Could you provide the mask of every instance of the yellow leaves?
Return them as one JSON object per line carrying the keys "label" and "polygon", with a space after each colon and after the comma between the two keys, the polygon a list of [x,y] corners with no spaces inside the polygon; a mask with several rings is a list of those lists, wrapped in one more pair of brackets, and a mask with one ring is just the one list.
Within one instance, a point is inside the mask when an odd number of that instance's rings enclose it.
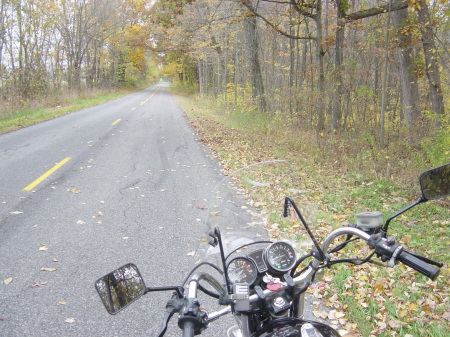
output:
{"label": "yellow leaves", "polygon": [[418,306],[417,302],[412,302],[405,306],[408,311],[416,311],[418,307]]}
{"label": "yellow leaves", "polygon": [[420,10],[420,8],[419,1],[417,0],[410,0],[409,3],[408,7],[413,10],[418,10],[416,9]]}
{"label": "yellow leaves", "polygon": [[357,279],[361,281],[365,281],[369,280],[368,276],[366,275],[359,275]]}
{"label": "yellow leaves", "polygon": [[400,318],[404,318],[408,315],[409,311],[405,309],[401,309],[398,313],[398,315]]}
{"label": "yellow leaves", "polygon": [[51,268],[44,267],[40,268],[40,271],[51,272],[53,272],[57,270],[56,268]]}
{"label": "yellow leaves", "polygon": [[377,293],[381,293],[384,289],[383,285],[381,284],[376,284],[374,287],[375,292]]}
{"label": "yellow leaves", "polygon": [[[409,3],[408,8],[411,10],[421,10],[421,5],[423,5],[428,6],[429,4],[428,0],[409,0]],[[441,0],[439,1],[443,1],[442,4],[448,0]]]}
{"label": "yellow leaves", "polygon": [[13,279],[14,278],[10,277],[6,279],[2,282],[6,285],[8,285],[12,283]]}

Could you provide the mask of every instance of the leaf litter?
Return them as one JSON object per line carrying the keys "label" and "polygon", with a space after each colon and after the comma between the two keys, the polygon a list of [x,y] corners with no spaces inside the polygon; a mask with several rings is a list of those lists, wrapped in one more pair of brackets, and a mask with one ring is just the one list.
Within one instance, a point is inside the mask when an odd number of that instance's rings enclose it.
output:
{"label": "leaf litter", "polygon": [[[337,163],[328,163],[321,161],[319,166],[316,159],[305,154],[285,151],[291,141],[292,136],[283,138],[277,134],[264,137],[258,132],[230,127],[228,123],[221,123],[219,118],[209,109],[204,109],[183,98],[179,98],[189,117],[190,121],[202,138],[201,141],[211,148],[215,157],[219,159],[225,172],[229,172],[252,163],[275,159],[286,159],[297,167],[294,179],[300,183],[295,190],[300,191],[298,200],[306,214],[316,223],[314,231],[320,242],[332,230],[347,224],[357,212],[374,210],[365,208],[363,203],[357,200],[358,180],[361,181],[361,190],[374,191],[367,198],[373,199],[380,211],[391,214],[396,210],[393,205],[408,205],[412,199],[402,196],[390,185],[386,192],[376,179],[364,179],[363,175],[347,176],[345,170],[340,168]],[[450,286],[450,268],[444,266],[437,281],[426,281],[414,271],[399,264],[393,270],[366,264],[362,266],[343,266],[351,270],[342,287],[332,279],[339,271],[335,268],[327,270],[323,286],[307,290],[315,297],[321,300],[331,311],[315,310],[315,316],[337,319],[342,326],[341,335],[349,337],[362,335],[358,329],[369,324],[374,328],[365,336],[381,335],[413,337],[406,328],[415,324],[423,327],[421,334],[426,335],[427,327],[434,323],[447,322],[450,318],[449,292]],[[413,217],[409,213],[405,217],[397,219],[398,225],[392,225],[391,235],[398,238],[401,244],[412,250],[420,246],[420,254],[444,260],[447,253],[431,251],[433,245],[424,245],[417,242],[423,237],[413,220],[407,221]],[[293,226],[281,228],[277,225],[266,222],[266,228],[270,235],[275,238],[286,236],[297,239],[299,230]],[[356,316],[349,315],[349,306],[341,300],[351,297],[362,310],[376,310],[374,315],[367,312],[357,327],[354,321]],[[436,228],[441,228],[442,238],[448,237],[448,217],[444,216],[434,220]],[[366,256],[367,252],[361,246],[352,247],[352,256]],[[262,212],[270,213],[273,201],[267,205],[261,205]],[[413,228],[415,232],[403,233],[403,228]],[[338,202],[326,198],[339,198]],[[273,192],[268,190],[268,200]]]}
{"label": "leaf litter", "polygon": [[47,285],[48,281],[39,281],[34,283],[29,287],[34,288],[43,287]]}

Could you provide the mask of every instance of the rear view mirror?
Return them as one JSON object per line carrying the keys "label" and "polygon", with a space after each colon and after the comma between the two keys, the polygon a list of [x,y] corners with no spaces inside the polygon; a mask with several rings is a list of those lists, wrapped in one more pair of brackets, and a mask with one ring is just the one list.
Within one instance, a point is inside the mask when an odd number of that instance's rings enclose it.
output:
{"label": "rear view mirror", "polygon": [[444,197],[450,195],[450,163],[427,171],[426,171],[421,174],[419,179],[423,198],[426,200],[430,200],[439,198]]}
{"label": "rear view mirror", "polygon": [[100,297],[107,311],[111,314],[115,314],[117,313],[146,293],[146,287],[142,277],[137,267],[133,264],[129,263],[117,269],[101,278],[96,281],[95,286]]}

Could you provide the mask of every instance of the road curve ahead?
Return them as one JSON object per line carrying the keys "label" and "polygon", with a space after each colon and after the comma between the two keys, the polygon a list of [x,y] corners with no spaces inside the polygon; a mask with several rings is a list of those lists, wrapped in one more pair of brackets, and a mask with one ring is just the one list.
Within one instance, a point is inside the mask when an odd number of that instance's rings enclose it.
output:
{"label": "road curve ahead", "polygon": [[[203,206],[220,174],[219,165],[208,156],[208,150],[202,146],[179,108],[167,90],[167,85],[161,84],[113,101],[83,110],[11,133],[0,136],[0,336],[10,337],[19,336],[154,336],[159,329],[166,301],[171,294],[151,293],[116,316],[109,316],[104,309],[94,288],[94,283],[97,278],[128,262],[133,262],[139,266],[148,286],[178,285],[187,267],[188,255],[197,245],[202,227],[201,220],[206,218],[208,212]],[[218,321],[218,331],[213,327],[203,336],[219,336],[224,332]],[[180,331],[172,326],[166,336],[178,336]]]}

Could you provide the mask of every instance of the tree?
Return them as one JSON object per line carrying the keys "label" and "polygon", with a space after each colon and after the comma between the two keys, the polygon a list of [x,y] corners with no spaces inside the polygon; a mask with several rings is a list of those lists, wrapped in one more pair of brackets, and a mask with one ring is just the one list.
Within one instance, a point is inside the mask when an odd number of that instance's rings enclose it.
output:
{"label": "tree", "polygon": [[[244,16],[244,26],[245,34],[247,42],[248,58],[250,66],[250,73],[251,85],[253,93],[253,97],[257,102],[258,107],[260,111],[266,111],[266,103],[264,85],[259,58],[259,42],[257,28],[257,17],[252,13],[246,13]],[[245,2],[249,2],[249,0],[245,0]]]}
{"label": "tree", "polygon": [[425,71],[428,79],[430,91],[430,96],[433,109],[436,114],[441,115],[445,115],[444,103],[438,61],[437,51],[434,40],[433,25],[430,16],[429,9],[425,0],[417,0],[414,2],[416,11],[418,15],[419,22],[419,26],[421,33],[422,43],[425,60]]}
{"label": "tree", "polygon": [[408,23],[408,11],[405,9],[395,12],[393,17],[397,32],[397,40],[398,46],[397,50],[400,72],[400,77],[403,101],[404,117],[406,126],[410,129],[410,142],[413,142],[414,131],[412,128],[417,122],[420,107],[419,102],[419,95],[417,78],[413,72],[413,61],[411,48],[412,42],[412,35],[411,27]]}

